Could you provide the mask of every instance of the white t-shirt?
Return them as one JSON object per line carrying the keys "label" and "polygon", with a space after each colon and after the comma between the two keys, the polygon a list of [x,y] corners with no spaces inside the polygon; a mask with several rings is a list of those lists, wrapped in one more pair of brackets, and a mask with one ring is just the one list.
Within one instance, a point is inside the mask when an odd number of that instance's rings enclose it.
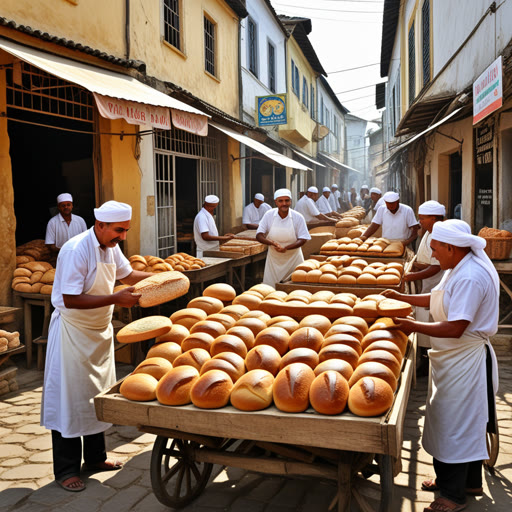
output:
{"label": "white t-shirt", "polygon": [[302,215],[307,222],[311,222],[316,220],[316,216],[320,214],[318,209],[315,204],[314,200],[310,198],[305,194],[296,204],[295,210]]}
{"label": "white t-shirt", "polygon": [[331,193],[328,199],[329,204],[331,209],[330,211],[334,211],[335,212],[340,208],[338,200],[335,194],[331,192]]}
{"label": "white t-shirt", "polygon": [[400,203],[396,213],[392,214],[384,203],[384,206],[380,206],[371,222],[382,226],[382,237],[394,240],[405,240],[409,238],[411,233],[411,227],[419,224],[418,223],[413,210],[408,206]]}
{"label": "white t-shirt", "polygon": [[194,238],[197,248],[201,251],[214,251],[220,249],[219,241],[207,241],[202,238],[201,233],[207,232],[213,236],[218,236],[218,231],[213,216],[203,207],[197,215],[196,215],[193,226]]}
{"label": "white t-shirt", "polygon": [[331,208],[331,206],[329,200],[322,194],[318,199],[316,202],[316,205],[320,213],[325,214],[331,213],[332,211],[336,211]]}
{"label": "white t-shirt", "polygon": [[257,230],[257,234],[260,233],[267,235],[274,221],[281,222],[285,222],[290,214],[291,216],[297,240],[298,239],[310,240],[311,238],[304,217],[299,213],[297,211],[290,208],[288,214],[284,219],[279,216],[278,212],[278,208],[273,208],[265,213],[260,222]]}
{"label": "white t-shirt", "polygon": [[69,226],[60,213],[59,213],[51,218],[47,225],[45,240],[45,244],[55,244],[57,248],[61,248],[68,240],[81,233],[87,230],[86,224],[83,218],[77,215],[71,214],[71,221]]}
{"label": "white t-shirt", "polygon": [[455,268],[446,271],[441,281],[433,290],[444,290],[443,304],[448,321],[466,320],[471,321],[462,336],[473,334],[477,335],[492,336],[497,332],[497,326],[499,306],[499,302],[492,279],[487,271],[479,264],[475,260],[473,253],[469,252],[459,263]]}
{"label": "white t-shirt", "polygon": [[122,279],[128,276],[132,271],[129,261],[123,254],[118,245],[113,248],[102,250],[92,227],[76,236],[63,245],[58,256],[55,276],[51,298],[53,306],[58,310],[66,309],[63,300],[63,294],[70,295],[79,295],[88,291],[92,286],[96,277],[96,247],[99,252],[100,262],[116,264],[116,279]]}
{"label": "white t-shirt", "polygon": [[257,209],[253,202],[244,208],[243,213],[242,224],[258,224],[265,213],[271,209],[270,205],[266,203],[262,203]]}

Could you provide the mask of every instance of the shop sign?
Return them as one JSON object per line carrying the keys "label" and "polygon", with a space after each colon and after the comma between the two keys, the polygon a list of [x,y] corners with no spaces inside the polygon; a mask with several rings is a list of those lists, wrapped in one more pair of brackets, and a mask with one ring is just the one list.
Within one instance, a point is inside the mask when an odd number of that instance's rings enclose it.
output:
{"label": "shop sign", "polygon": [[279,95],[264,96],[256,97],[256,111],[258,115],[258,126],[267,126],[287,124],[286,94],[277,94]]}
{"label": "shop sign", "polygon": [[208,136],[208,117],[175,109],[171,109],[173,125],[177,128],[200,136]]}
{"label": "shop sign", "polygon": [[109,119],[123,119],[130,124],[139,125],[150,125],[155,128],[169,130],[171,126],[169,108],[165,107],[155,106],[137,102],[105,96],[93,92],[98,109],[102,116]]}
{"label": "shop sign", "polygon": [[473,124],[477,123],[482,119],[502,106],[502,56],[495,60],[473,84]]}
{"label": "shop sign", "polygon": [[493,160],[494,126],[492,123],[474,129],[475,143],[475,226],[476,233],[484,226],[491,227],[493,220]]}

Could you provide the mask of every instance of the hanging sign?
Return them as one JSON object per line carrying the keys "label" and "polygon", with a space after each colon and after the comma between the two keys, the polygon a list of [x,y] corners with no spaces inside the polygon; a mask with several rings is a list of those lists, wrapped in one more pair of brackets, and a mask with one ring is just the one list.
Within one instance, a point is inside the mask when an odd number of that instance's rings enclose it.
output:
{"label": "hanging sign", "polygon": [[475,207],[474,211],[475,219],[475,233],[485,226],[492,226],[493,220],[493,156],[494,134],[494,124],[486,124],[474,129],[475,142],[474,146],[475,150]]}
{"label": "hanging sign", "polygon": [[477,123],[482,119],[502,106],[502,56],[495,60],[473,84],[473,124]]}
{"label": "hanging sign", "polygon": [[287,124],[286,94],[277,94],[279,95],[264,96],[256,97],[256,110],[258,118],[258,126],[266,126]]}
{"label": "hanging sign", "polygon": [[173,126],[177,128],[200,136],[208,136],[208,117],[175,109],[171,109]]}
{"label": "hanging sign", "polygon": [[121,99],[111,97],[93,93],[95,98],[98,109],[102,117],[109,119],[123,119],[130,124],[139,125],[150,125],[155,128],[169,130],[171,126],[169,108],[157,106]]}

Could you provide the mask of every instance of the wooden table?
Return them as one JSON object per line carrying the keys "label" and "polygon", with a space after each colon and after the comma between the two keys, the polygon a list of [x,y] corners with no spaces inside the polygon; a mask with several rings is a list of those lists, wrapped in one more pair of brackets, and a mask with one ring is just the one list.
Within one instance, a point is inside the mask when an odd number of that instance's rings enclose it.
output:
{"label": "wooden table", "polygon": [[44,310],[44,315],[42,332],[40,338],[47,338],[52,309],[51,300],[51,295],[36,294],[19,292],[13,291],[13,301],[16,306],[19,304],[23,308],[24,320],[24,333],[23,333],[26,351],[27,368],[31,368],[32,362],[33,339],[32,324],[32,306],[42,307]]}
{"label": "wooden table", "polygon": [[[506,293],[512,300],[512,291],[506,284],[501,277],[503,275],[508,275],[512,274],[512,258],[507,260],[496,260],[492,261],[499,275],[500,279],[500,284],[503,289]],[[512,324],[505,323],[512,317],[512,311],[508,311],[498,320],[498,328],[512,328]]]}

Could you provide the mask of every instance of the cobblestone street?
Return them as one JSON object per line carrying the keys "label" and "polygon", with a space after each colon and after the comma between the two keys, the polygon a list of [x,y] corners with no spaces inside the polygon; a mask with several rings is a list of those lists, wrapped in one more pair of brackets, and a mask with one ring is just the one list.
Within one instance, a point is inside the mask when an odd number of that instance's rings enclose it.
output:
{"label": "cobblestone street", "polygon": [[[50,432],[39,426],[39,415],[43,372],[19,368],[18,373],[19,390],[4,396],[0,404],[0,511],[13,511],[48,512],[57,510],[97,512],[110,510],[155,512],[169,510],[157,501],[152,491],[149,468],[154,436],[140,433],[133,427],[115,426],[108,431],[107,445],[110,455],[125,461],[125,467],[118,472],[104,472],[84,476],[87,489],[80,493],[69,493],[59,488],[53,481],[51,442]],[[206,490],[194,503],[183,510],[200,512],[315,511],[327,510],[336,493],[335,485],[320,481],[271,477],[233,468],[221,468],[216,466]],[[512,356],[510,350],[510,338],[498,337],[500,370],[500,388],[498,396],[498,411],[500,434],[500,452],[494,474],[484,473],[484,496],[475,498],[469,497],[467,510],[473,512],[490,510],[500,512],[509,511],[512,500]],[[408,512],[420,512],[432,499],[432,494],[418,490],[423,479],[433,475],[431,457],[421,449],[420,436],[423,420],[427,378],[420,378],[411,393],[405,424],[402,457],[403,470],[395,479],[395,503],[393,510]],[[118,365],[118,378],[131,371],[129,366]]]}

